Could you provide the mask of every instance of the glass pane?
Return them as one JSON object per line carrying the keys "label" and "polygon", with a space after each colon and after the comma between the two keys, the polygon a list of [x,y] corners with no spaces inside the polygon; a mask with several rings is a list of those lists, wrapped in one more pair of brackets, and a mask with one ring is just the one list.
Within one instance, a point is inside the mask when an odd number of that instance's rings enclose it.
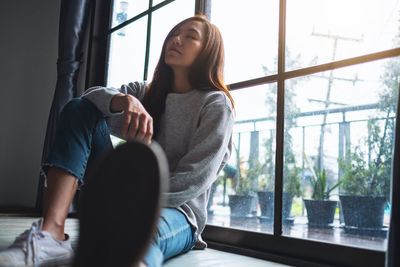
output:
{"label": "glass pane", "polygon": [[[155,6],[160,3],[164,2],[166,0],[153,0],[153,6]],[[194,0],[192,1],[193,0],[188,0],[188,3],[190,1],[194,2]]]}
{"label": "glass pane", "polygon": [[217,1],[212,1],[211,21],[218,26],[224,39],[225,51],[225,80],[227,84],[236,82],[260,77],[276,73],[277,66],[278,36],[278,29],[279,1],[251,0],[245,1],[219,0]]}
{"label": "glass pane", "polygon": [[129,19],[130,19],[148,9],[149,5],[149,0],[115,0],[117,1],[113,1],[113,10],[112,23],[112,27],[115,27]]}
{"label": "glass pane", "polygon": [[351,1],[345,0],[306,0],[302,1],[294,0],[287,0],[287,18],[286,37],[287,51],[292,55],[301,55],[296,63],[291,65],[286,65],[287,70],[291,70],[325,63],[336,60],[363,55],[384,50],[390,49],[395,47],[395,39],[399,42],[399,37],[398,33],[400,2],[396,0],[355,0]]}
{"label": "glass pane", "polygon": [[244,229],[269,233],[273,233],[273,205],[275,149],[276,105],[276,85],[272,84],[237,90],[231,92],[235,102],[236,116],[233,138],[233,149],[231,157],[228,163],[220,174],[217,181],[213,184],[208,208],[209,214],[208,224]]}
{"label": "glass pane", "polygon": [[[152,79],[154,70],[158,62],[160,56],[163,43],[167,35],[172,28],[181,21],[185,19],[194,15],[195,3],[194,1],[182,0],[177,0],[153,12],[152,20],[151,41],[150,50],[149,67],[148,78],[149,82]],[[171,14],[175,14],[172,17]]]}
{"label": "glass pane", "polygon": [[400,77],[400,58],[397,57],[325,72],[286,81],[285,86],[285,148],[284,191],[293,203],[287,205],[287,216],[283,226],[285,235],[303,238],[380,250],[386,250],[386,239],[390,218],[390,205],[389,201],[392,153],[398,92]]}
{"label": "glass pane", "polygon": [[132,23],[121,29],[111,34],[108,68],[107,86],[119,87],[121,85],[133,81],[143,81],[146,42],[147,22],[147,15],[137,21]]}

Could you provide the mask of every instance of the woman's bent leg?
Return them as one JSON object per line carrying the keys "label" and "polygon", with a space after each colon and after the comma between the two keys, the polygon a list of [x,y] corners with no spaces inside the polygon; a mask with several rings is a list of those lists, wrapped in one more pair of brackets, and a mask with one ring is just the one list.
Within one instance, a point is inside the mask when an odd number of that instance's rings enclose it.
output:
{"label": "woman's bent leg", "polygon": [[64,240],[64,226],[68,211],[74,196],[78,187],[78,182],[82,183],[88,164],[104,152],[112,148],[108,128],[100,111],[91,102],[78,98],[70,101],[62,111],[57,129],[53,147],[48,159],[44,162],[43,167],[44,171],[47,172],[47,184],[45,208],[44,211],[43,230],[50,232],[56,238],[60,240]]}
{"label": "woman's bent leg", "polygon": [[191,249],[192,249],[195,243],[195,234],[191,226],[184,215],[176,209],[170,208],[163,208],[158,225],[156,235],[144,259],[145,264],[149,267],[161,267],[164,261],[174,256],[185,253]]}

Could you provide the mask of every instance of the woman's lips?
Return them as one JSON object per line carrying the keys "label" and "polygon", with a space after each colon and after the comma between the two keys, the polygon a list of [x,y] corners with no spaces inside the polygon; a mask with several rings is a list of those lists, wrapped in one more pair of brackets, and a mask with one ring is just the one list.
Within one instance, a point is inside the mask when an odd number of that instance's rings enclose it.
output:
{"label": "woman's lips", "polygon": [[179,49],[173,48],[171,48],[167,51],[171,52],[169,51],[173,51],[179,54],[182,54],[181,51],[177,50]]}

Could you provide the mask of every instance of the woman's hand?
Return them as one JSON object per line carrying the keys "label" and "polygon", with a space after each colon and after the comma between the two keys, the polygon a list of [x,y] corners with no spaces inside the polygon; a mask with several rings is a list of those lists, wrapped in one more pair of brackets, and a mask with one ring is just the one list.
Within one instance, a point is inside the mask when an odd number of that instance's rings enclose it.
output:
{"label": "woman's hand", "polygon": [[110,107],[111,112],[119,112],[124,111],[124,121],[122,127],[122,137],[128,140],[138,140],[150,144],[153,133],[153,119],[145,109],[139,100],[131,95],[127,94],[116,94],[112,99]]}

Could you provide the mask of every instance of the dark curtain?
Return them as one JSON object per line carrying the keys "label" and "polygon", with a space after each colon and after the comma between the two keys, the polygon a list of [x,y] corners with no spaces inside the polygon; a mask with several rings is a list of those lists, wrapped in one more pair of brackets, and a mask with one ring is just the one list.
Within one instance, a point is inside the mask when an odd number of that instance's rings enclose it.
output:
{"label": "dark curtain", "polygon": [[[57,59],[57,81],[53,100],[48,120],[47,128],[42,157],[42,162],[47,158],[53,143],[56,127],[60,112],[66,103],[72,98],[77,96],[77,83],[82,55],[82,46],[84,38],[84,34],[89,24],[89,15],[93,0],[61,0],[59,28],[58,61]],[[36,209],[41,213],[43,209],[45,188],[45,180],[44,175],[41,171],[39,179],[38,190],[36,204]]]}
{"label": "dark curtain", "polygon": [[393,158],[392,180],[391,211],[391,216],[389,233],[388,240],[388,247],[386,257],[386,267],[396,267],[400,266],[400,197],[399,193],[400,185],[400,89],[399,87],[398,109],[397,107],[396,125],[395,140]]}

